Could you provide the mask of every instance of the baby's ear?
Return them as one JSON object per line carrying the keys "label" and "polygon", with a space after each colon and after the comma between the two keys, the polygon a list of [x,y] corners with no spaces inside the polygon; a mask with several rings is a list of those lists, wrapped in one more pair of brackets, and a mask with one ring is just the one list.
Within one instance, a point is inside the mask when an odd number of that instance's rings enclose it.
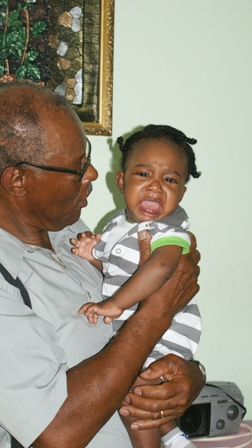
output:
{"label": "baby's ear", "polygon": [[179,202],[181,202],[183,198],[185,193],[186,193],[187,189],[187,188],[185,185],[184,188],[181,194],[181,198],[180,198]]}
{"label": "baby's ear", "polygon": [[124,175],[123,171],[118,171],[116,175],[116,183],[119,190],[123,195],[124,192]]}

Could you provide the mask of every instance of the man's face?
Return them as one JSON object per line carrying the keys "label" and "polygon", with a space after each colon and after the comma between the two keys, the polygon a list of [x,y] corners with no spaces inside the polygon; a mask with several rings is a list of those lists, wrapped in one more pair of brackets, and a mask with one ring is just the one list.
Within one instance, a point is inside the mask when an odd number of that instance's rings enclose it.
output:
{"label": "man's face", "polygon": [[[99,175],[93,166],[89,165],[81,182],[79,175],[49,171],[43,171],[39,169],[31,170],[26,170],[26,189],[27,193],[26,197],[29,208],[29,215],[32,217],[33,225],[41,230],[56,231],[74,223],[79,219],[82,208],[87,206],[87,197],[91,191],[91,182],[95,180]],[[57,111],[53,117],[45,116],[41,123],[44,128],[44,144],[49,153],[43,161],[44,164],[75,170],[80,170],[83,162],[87,162],[86,155],[86,139],[83,127],[77,118],[72,114],[65,111]]]}

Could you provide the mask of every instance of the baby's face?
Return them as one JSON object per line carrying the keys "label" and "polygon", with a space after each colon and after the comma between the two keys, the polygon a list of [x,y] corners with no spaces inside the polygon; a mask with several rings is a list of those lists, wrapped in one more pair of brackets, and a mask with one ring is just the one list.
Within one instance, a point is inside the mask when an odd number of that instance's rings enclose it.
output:
{"label": "baby's face", "polygon": [[126,204],[127,219],[131,222],[140,222],[160,219],[172,213],[176,209],[186,190],[185,181],[188,173],[186,156],[173,146],[164,140],[153,140],[148,142],[144,142],[134,149],[127,162],[125,173],[121,172],[117,173],[117,181],[118,187],[124,195]]}

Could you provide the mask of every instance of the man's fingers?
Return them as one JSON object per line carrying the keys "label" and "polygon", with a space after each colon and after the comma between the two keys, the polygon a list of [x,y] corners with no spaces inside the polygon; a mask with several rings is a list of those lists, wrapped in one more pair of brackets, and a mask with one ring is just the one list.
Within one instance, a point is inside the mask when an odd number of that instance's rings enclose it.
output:
{"label": "man's fingers", "polygon": [[138,239],[140,254],[140,258],[139,265],[143,264],[146,260],[150,258],[150,244],[151,236],[149,232],[145,230],[143,230],[138,233]]}
{"label": "man's fingers", "polygon": [[140,377],[147,381],[148,381],[160,378],[160,384],[162,381],[161,377],[165,375],[166,382],[167,381],[169,381],[173,378],[168,378],[168,375],[172,375],[172,377],[177,374],[179,366],[177,361],[181,361],[179,357],[173,354],[169,354],[158,360],[153,362],[149,365],[147,369],[142,370],[140,374]]}
{"label": "man's fingers", "polygon": [[144,410],[139,408],[139,409],[129,405],[120,408],[119,413],[124,416],[129,416],[137,420],[133,424],[132,429],[151,429],[159,427],[163,425],[168,422],[177,418],[177,412],[173,409],[165,410],[165,416],[163,417],[164,414],[161,413],[162,410],[150,411]]}

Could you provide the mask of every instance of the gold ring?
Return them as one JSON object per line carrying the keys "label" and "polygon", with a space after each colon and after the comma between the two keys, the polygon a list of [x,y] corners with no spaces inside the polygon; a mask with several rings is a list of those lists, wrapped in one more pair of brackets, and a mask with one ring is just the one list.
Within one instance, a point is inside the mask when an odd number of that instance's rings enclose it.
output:
{"label": "gold ring", "polygon": [[167,382],[167,380],[163,377],[165,376],[160,376],[160,380],[163,382]]}
{"label": "gold ring", "polygon": [[161,413],[161,419],[165,418],[164,417],[164,411],[160,411]]}

